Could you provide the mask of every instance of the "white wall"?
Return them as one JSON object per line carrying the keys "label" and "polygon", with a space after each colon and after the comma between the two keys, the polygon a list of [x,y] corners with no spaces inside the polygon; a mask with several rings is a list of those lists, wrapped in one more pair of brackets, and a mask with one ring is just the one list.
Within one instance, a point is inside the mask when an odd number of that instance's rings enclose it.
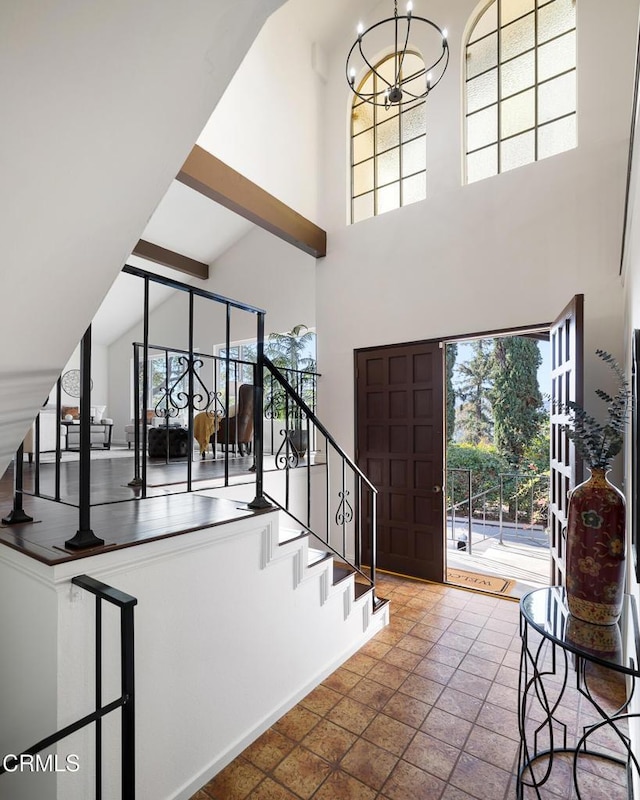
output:
{"label": "white wall", "polygon": [[233,78],[198,140],[198,144],[312,221],[318,222],[318,192],[320,120],[318,99],[322,80],[314,68],[311,42],[297,23],[286,4],[269,18]]}
{"label": "white wall", "polygon": [[[462,0],[454,5],[440,1],[429,5],[429,16],[448,29],[452,56],[447,74],[428,100],[427,200],[347,228],[349,95],[344,76],[344,56],[350,45],[347,37],[332,53],[325,102],[324,216],[328,221],[328,255],[317,268],[317,317],[319,360],[321,366],[320,415],[341,442],[351,446],[353,435],[353,348],[463,334],[551,321],[575,293],[585,293],[586,357],[600,346],[620,356],[623,300],[618,271],[637,12],[637,2],[618,2],[614,16],[596,0],[581,0],[578,9],[578,149],[469,186],[461,186],[461,56],[463,31],[475,0]],[[602,47],[608,48],[606,81],[602,73]]]}
{"label": "white wall", "polygon": [[[0,649],[0,759],[9,754],[19,754],[33,744],[56,730],[57,718],[57,656],[56,651],[57,619],[55,590],[31,573],[16,570],[9,566],[12,560],[9,548],[1,547],[0,552],[0,625],[3,643]],[[33,800],[38,797],[55,797],[55,775],[40,773],[16,773],[0,776],[0,800]]]}
{"label": "white wall", "polygon": [[[211,265],[209,281],[197,283],[200,288],[266,310],[265,326],[267,334],[289,330],[296,324],[303,323],[310,327],[315,325],[315,280],[316,260],[265,231],[255,228]],[[137,325],[109,347],[109,414],[114,420],[114,441],[124,440],[123,426],[129,423],[131,414],[130,389],[132,342],[142,340],[142,326]],[[177,293],[150,314],[150,343],[188,349],[188,328],[187,295],[181,292]],[[224,343],[226,317],[225,306],[197,298],[195,303],[194,348],[211,354],[213,345]],[[256,315],[234,310],[231,323],[231,341],[256,338]],[[142,311],[142,280],[139,280],[140,306]]]}
{"label": "white wall", "polygon": [[[633,360],[632,343],[633,330],[640,328],[640,144],[638,138],[638,130],[640,107],[634,110],[636,121],[636,139],[633,152],[633,168],[629,199],[623,272],[625,295],[625,320],[624,335],[625,361],[627,373],[631,377]],[[637,453],[639,431],[630,429],[624,452],[625,480],[622,487],[627,501],[627,561],[626,570],[628,591],[634,595],[637,603],[640,603],[640,589],[635,570],[635,558],[632,547],[634,513],[633,502],[634,489],[633,482],[638,483],[638,475],[633,472],[633,458]],[[640,722],[636,719],[630,721],[636,752],[640,741]],[[640,793],[640,776],[634,774],[634,794]],[[640,713],[640,701],[635,697],[631,709],[635,714]],[[636,519],[639,511],[635,508]]]}
{"label": "white wall", "polygon": [[0,86],[3,121],[0,131],[0,149],[5,155],[0,193],[1,247],[3,308],[0,335],[4,344],[0,369],[0,469],[4,470],[55,379],[72,352],[164,192],[179,169],[260,27],[282,0],[239,0],[233,4],[196,0],[178,4],[164,0],[116,1],[101,5],[74,0],[55,2],[28,1],[3,4],[0,13],[0,74],[11,77]]}
{"label": "white wall", "polygon": [[[135,616],[136,644],[136,780],[138,797],[185,800],[341,663],[388,621],[387,610],[373,617],[370,596],[355,603],[349,582],[331,587],[331,563],[306,571],[306,543],[278,546],[277,513],[269,514],[48,568],[5,547],[0,554],[0,588],[8,576],[19,588],[37,582],[48,588],[49,597],[33,595],[37,611],[54,615],[41,648],[59,664],[57,692],[48,685],[48,706],[57,697],[57,726],[67,724],[86,713],[93,705],[93,596],[70,586],[71,576],[86,573],[137,597]],[[83,800],[92,795],[92,730],[60,746],[61,755],[76,751],[81,757],[81,771],[57,775],[60,800]],[[105,606],[104,633],[104,701],[118,696],[118,625]],[[111,721],[105,724],[105,800],[119,798],[119,736]],[[3,795],[0,783],[0,798],[54,797],[53,793]],[[3,680],[0,690],[3,705],[10,703],[11,685]],[[13,732],[26,747],[22,730],[30,727],[22,722]],[[28,697],[22,712],[26,717],[36,713]],[[18,639],[16,655],[25,656],[23,639]],[[6,617],[11,602],[2,605]],[[34,700],[41,691],[36,682]]]}

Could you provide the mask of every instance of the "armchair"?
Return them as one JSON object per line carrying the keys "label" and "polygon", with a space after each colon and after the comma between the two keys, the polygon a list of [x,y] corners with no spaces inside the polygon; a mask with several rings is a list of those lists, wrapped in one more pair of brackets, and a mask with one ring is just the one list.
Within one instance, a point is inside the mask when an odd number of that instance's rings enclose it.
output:
{"label": "armchair", "polygon": [[251,446],[254,424],[254,401],[255,393],[253,384],[244,384],[239,387],[237,402],[234,415],[220,418],[218,432],[210,437],[210,441],[215,446],[216,441],[224,447],[228,441],[229,446],[235,449],[236,443],[240,456],[245,455],[243,448],[247,447],[247,453],[251,453]]}

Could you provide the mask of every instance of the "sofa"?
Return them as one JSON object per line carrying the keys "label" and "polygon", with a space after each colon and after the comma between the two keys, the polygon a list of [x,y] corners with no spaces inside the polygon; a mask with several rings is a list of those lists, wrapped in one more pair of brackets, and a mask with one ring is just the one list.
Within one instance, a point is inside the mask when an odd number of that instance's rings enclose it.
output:
{"label": "sofa", "polygon": [[[79,412],[77,407],[62,406],[61,411],[61,419],[58,418],[55,406],[43,408],[39,414],[40,436],[40,452],[56,451],[56,427],[60,432],[60,450],[78,450],[80,441]],[[92,447],[110,448],[113,425],[113,420],[101,416],[97,422],[91,424],[90,433],[90,441]],[[26,453],[35,452],[35,422],[25,441],[29,445],[29,449],[25,448]],[[104,413],[105,406],[98,407]]]}

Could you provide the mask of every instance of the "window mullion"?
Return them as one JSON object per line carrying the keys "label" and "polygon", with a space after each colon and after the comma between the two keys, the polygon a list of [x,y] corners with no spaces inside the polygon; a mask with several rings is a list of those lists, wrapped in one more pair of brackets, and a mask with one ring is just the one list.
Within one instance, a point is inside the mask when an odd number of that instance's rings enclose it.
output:
{"label": "window mullion", "polygon": [[502,146],[501,126],[502,114],[502,62],[501,57],[502,35],[502,0],[497,0],[497,57],[496,61],[497,65],[497,151],[496,156],[497,170],[497,174],[501,173],[502,160],[501,156]]}
{"label": "window mullion", "polygon": [[538,39],[539,17],[539,0],[535,0],[534,35],[534,81],[535,85],[534,100],[534,122],[535,126],[534,139],[534,161],[539,161],[539,93],[540,89],[539,84],[539,70],[538,66],[539,56]]}

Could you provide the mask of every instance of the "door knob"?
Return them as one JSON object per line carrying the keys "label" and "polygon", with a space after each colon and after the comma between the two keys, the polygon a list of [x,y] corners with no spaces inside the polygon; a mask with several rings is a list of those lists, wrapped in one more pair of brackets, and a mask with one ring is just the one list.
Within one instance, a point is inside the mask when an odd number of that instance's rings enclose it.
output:
{"label": "door knob", "polygon": [[437,494],[438,493],[442,492],[442,487],[443,486],[435,484],[437,485],[434,485],[432,491]]}

